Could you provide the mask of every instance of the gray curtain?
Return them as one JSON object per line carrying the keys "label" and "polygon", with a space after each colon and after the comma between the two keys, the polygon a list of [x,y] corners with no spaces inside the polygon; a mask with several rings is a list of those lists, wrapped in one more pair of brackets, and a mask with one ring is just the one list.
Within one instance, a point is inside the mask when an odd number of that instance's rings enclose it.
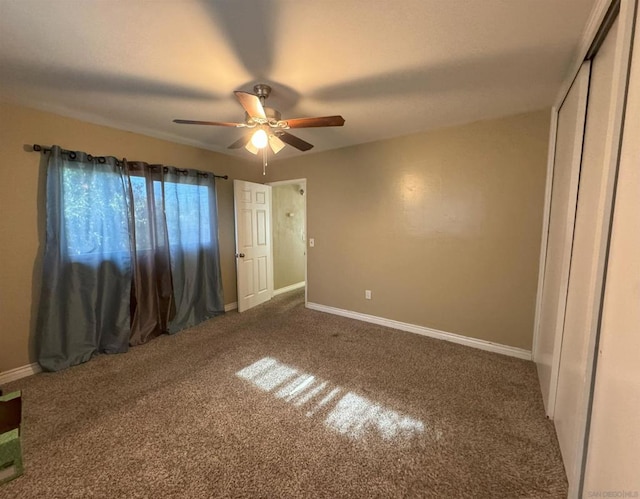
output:
{"label": "gray curtain", "polygon": [[175,315],[169,325],[169,332],[173,333],[201,322],[224,312],[224,305],[220,265],[217,216],[216,187],[214,175],[192,170],[182,170],[174,168],[166,168],[162,184],[164,207],[169,244],[175,306]]}
{"label": "gray curtain", "polygon": [[175,306],[170,261],[170,252],[166,226],[164,200],[162,192],[164,168],[160,166],[152,166],[142,162],[129,162],[125,161],[125,170],[128,177],[133,218],[131,237],[131,244],[134,255],[134,269],[131,299],[131,313],[132,323],[130,343],[133,346],[145,343],[151,339],[168,331],[168,325],[175,315]]}
{"label": "gray curtain", "polygon": [[89,360],[97,352],[113,353],[127,351],[129,342],[130,330],[130,296],[132,272],[132,260],[130,248],[129,207],[126,181],[114,158],[93,158],[82,152],[63,154],[59,147],[53,146],[48,161],[46,188],[46,243],[43,261],[43,274],[39,314],[36,330],[36,345],[38,360],[44,370],[55,371]]}
{"label": "gray curtain", "polygon": [[137,162],[118,163],[114,158],[94,158],[82,152],[64,152],[54,145],[49,159],[47,173],[47,236],[43,267],[43,280],[36,341],[39,363],[45,370],[56,371],[88,360],[97,353],[125,352],[129,345],[139,345],[163,333],[173,333],[224,312],[219,255],[215,177],[211,174]]}

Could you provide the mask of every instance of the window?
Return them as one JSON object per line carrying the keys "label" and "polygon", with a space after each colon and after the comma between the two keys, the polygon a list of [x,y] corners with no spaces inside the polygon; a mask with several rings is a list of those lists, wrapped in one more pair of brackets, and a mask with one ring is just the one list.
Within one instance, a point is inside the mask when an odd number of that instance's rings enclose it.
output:
{"label": "window", "polygon": [[72,258],[84,255],[101,255],[118,252],[129,252],[129,224],[126,209],[122,210],[126,205],[122,178],[118,173],[105,171],[97,175],[94,169],[82,163],[69,163],[62,171],[62,212],[64,228],[61,238],[66,236],[67,255]]}

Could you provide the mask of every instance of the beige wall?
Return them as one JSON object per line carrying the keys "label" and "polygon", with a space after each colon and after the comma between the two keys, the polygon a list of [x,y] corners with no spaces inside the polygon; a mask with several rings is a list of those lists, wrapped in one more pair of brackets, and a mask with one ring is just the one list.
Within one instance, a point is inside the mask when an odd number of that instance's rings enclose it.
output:
{"label": "beige wall", "polygon": [[278,289],[305,281],[305,255],[306,245],[304,240],[305,222],[305,194],[300,194],[301,186],[296,183],[276,186],[272,187],[272,222],[273,246],[274,289]]}
{"label": "beige wall", "polygon": [[[315,248],[308,248],[307,277],[308,301],[531,350],[546,170],[549,112],[545,110],[336,150],[272,162],[268,170],[268,181],[307,178],[308,237],[315,239]],[[372,290],[373,300],[364,300],[364,289]]]}
{"label": "beige wall", "polygon": [[44,213],[43,209],[44,173],[39,153],[25,152],[24,145],[36,143],[47,145],[56,144],[69,149],[83,150],[92,154],[107,154],[130,159],[200,169],[230,176],[230,180],[218,180],[219,227],[223,284],[226,304],[236,300],[234,245],[233,196],[232,178],[261,181],[260,168],[254,164],[205,150],[177,144],[107,127],[95,125],[47,113],[0,103],[0,143],[2,180],[0,187],[0,372],[35,362],[32,340],[39,294],[40,264],[44,233]]}

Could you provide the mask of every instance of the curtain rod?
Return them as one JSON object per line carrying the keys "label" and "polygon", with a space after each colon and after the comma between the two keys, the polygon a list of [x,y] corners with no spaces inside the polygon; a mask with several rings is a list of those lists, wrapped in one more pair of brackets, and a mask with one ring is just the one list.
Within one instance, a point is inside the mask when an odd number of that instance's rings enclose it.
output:
{"label": "curtain rod", "polygon": [[[33,151],[45,153],[47,153],[51,151],[51,147],[42,146],[38,144],[33,144],[32,147]],[[226,180],[228,179],[228,175],[224,175],[224,176],[209,172],[203,172],[203,174],[206,173],[210,173],[216,178],[218,178]],[[64,153],[72,153],[75,151],[65,150],[67,149],[62,149],[63,154]],[[175,166],[176,170],[180,170],[180,169],[176,167]],[[93,156],[88,154],[90,158]]]}

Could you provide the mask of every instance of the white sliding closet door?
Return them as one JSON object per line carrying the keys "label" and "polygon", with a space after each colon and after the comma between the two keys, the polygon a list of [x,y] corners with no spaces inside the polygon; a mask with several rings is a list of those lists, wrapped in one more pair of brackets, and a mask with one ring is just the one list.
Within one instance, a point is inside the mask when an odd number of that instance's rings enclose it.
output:
{"label": "white sliding closet door", "polygon": [[615,166],[611,160],[613,148],[618,146],[614,129],[620,125],[614,117],[618,94],[616,86],[620,69],[616,62],[617,50],[622,39],[618,37],[619,21],[615,20],[592,63],[586,122],[575,225],[558,380],[554,420],[569,484],[569,497],[576,497],[579,486],[588,416],[595,343],[597,333],[606,249],[608,234]]}
{"label": "white sliding closet door", "polygon": [[536,358],[541,389],[547,415],[553,418],[561,344],[564,322],[567,289],[569,273],[580,169],[591,64],[588,60],[582,66],[558,113],[558,117],[547,247],[539,328],[536,347]]}
{"label": "white sliding closet door", "polygon": [[640,363],[638,359],[640,348],[640,87],[640,13],[638,13],[631,71],[616,195],[599,346],[585,478],[584,495],[599,491],[615,491],[640,492]]}

